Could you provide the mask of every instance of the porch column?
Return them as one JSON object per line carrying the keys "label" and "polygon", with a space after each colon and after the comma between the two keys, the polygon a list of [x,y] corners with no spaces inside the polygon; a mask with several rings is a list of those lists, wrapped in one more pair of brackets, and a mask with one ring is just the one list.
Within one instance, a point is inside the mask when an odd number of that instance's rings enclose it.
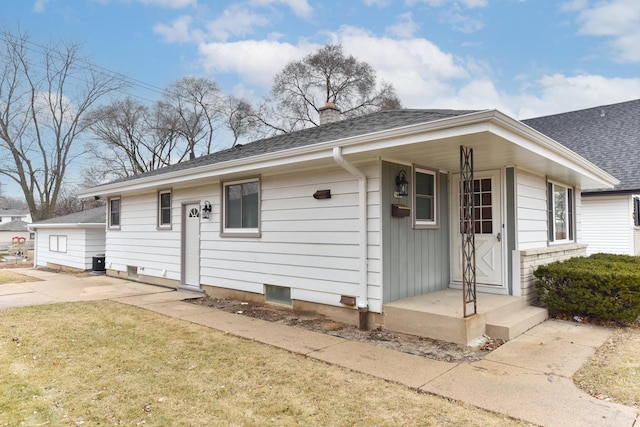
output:
{"label": "porch column", "polygon": [[[475,241],[474,190],[473,149],[468,147],[460,146],[460,224],[459,224],[462,242],[461,249],[463,300],[463,309],[464,317],[468,317],[477,313],[476,284],[476,272]],[[468,306],[473,303],[473,310]]]}

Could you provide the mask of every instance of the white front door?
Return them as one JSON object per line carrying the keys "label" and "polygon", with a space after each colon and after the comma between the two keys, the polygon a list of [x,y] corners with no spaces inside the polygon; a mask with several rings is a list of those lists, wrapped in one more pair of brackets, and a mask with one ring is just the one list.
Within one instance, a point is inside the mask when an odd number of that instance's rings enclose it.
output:
{"label": "white front door", "polygon": [[200,275],[199,271],[200,265],[200,255],[199,251],[200,245],[200,208],[199,204],[185,204],[183,207],[183,252],[183,285],[187,286],[200,288]]}
{"label": "white front door", "polygon": [[[500,171],[474,172],[474,194],[476,281],[477,285],[486,285],[491,288],[506,290],[505,282],[503,278],[504,254],[502,238],[503,231],[502,210],[501,175]],[[460,212],[459,175],[454,175],[451,187],[452,215],[451,219],[452,279],[453,283],[462,281],[462,266],[461,262],[462,246],[460,223]]]}

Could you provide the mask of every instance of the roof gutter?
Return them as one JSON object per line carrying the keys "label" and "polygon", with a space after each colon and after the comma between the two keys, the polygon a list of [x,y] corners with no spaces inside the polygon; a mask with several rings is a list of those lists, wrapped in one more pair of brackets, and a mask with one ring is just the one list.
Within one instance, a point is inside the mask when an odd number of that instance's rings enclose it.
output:
{"label": "roof gutter", "polygon": [[333,147],[333,160],[339,165],[352,175],[358,178],[359,184],[359,211],[360,257],[359,261],[360,267],[360,280],[357,304],[359,312],[359,327],[362,331],[367,329],[367,321],[369,304],[368,299],[368,220],[367,203],[368,205],[367,189],[367,178],[366,174],[347,161],[342,154],[342,147]]}

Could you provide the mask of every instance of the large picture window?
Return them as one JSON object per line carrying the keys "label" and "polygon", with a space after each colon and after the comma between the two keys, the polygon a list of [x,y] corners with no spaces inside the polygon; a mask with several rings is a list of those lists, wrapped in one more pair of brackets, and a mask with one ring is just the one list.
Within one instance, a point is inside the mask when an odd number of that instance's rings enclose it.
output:
{"label": "large picture window", "polygon": [[414,185],[414,226],[417,228],[427,228],[437,226],[438,222],[437,208],[438,204],[437,196],[438,180],[438,174],[436,171],[419,168],[415,168],[413,181]]}
{"label": "large picture window", "polygon": [[548,182],[548,229],[549,233],[548,238],[550,242],[568,242],[574,240],[574,192],[573,188],[552,182]]}
{"label": "large picture window", "polygon": [[110,228],[120,228],[120,217],[121,209],[120,198],[109,198],[109,214],[108,216],[109,224],[108,224]]}
{"label": "large picture window", "polygon": [[168,191],[160,191],[158,194],[158,228],[171,228],[171,191],[167,190]]}
{"label": "large picture window", "polygon": [[249,180],[226,183],[223,186],[223,202],[224,208],[223,233],[241,233],[252,234],[259,233],[260,211],[260,182],[258,178]]}

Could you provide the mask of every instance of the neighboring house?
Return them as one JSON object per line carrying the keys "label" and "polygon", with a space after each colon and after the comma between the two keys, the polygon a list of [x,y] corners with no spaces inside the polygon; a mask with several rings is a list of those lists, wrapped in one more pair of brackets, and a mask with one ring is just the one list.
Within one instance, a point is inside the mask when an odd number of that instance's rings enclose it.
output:
{"label": "neighboring house", "polygon": [[21,220],[15,220],[4,223],[0,223],[0,250],[7,250],[10,252],[21,252],[26,249],[27,250],[33,249],[35,235],[27,229],[28,223]]}
{"label": "neighboring house", "polygon": [[32,223],[31,213],[27,210],[13,209],[0,209],[0,223],[5,223],[19,220],[23,221],[27,223]]}
{"label": "neighboring house", "polygon": [[30,224],[28,228],[36,233],[36,241],[34,259],[34,266],[57,268],[70,268],[80,270],[90,270],[93,266],[93,257],[105,254],[105,225],[106,211],[105,206],[91,209]]}
{"label": "neighboring house", "polygon": [[[399,331],[407,322],[391,315],[390,304],[461,288],[462,274],[459,204],[461,146],[473,148],[473,197],[476,207],[475,261],[478,292],[525,302],[535,298],[532,273],[536,265],[585,253],[586,245],[578,243],[581,233],[581,190],[617,185],[616,179],[552,139],[497,111],[411,110],[386,111],[327,123],[324,113],[334,107],[325,107],[322,112],[324,124],[313,128],[261,140],[87,190],[80,197],[102,196],[107,202],[106,262],[107,274],[165,285],[203,290],[209,294],[287,304],[296,309],[315,310],[356,324],[364,317],[375,324]],[[444,326],[425,320],[426,335],[467,343],[488,331],[481,315],[459,322],[463,332],[451,337],[437,334]],[[462,318],[463,294],[458,290],[460,304],[456,302],[457,318]]]}
{"label": "neighboring house", "polygon": [[591,189],[582,189],[582,232],[578,240],[589,245],[587,249],[588,254],[601,252],[634,255],[640,255],[640,100],[619,103],[526,120],[523,122],[559,142],[616,177],[621,182],[613,188],[599,190]]}

